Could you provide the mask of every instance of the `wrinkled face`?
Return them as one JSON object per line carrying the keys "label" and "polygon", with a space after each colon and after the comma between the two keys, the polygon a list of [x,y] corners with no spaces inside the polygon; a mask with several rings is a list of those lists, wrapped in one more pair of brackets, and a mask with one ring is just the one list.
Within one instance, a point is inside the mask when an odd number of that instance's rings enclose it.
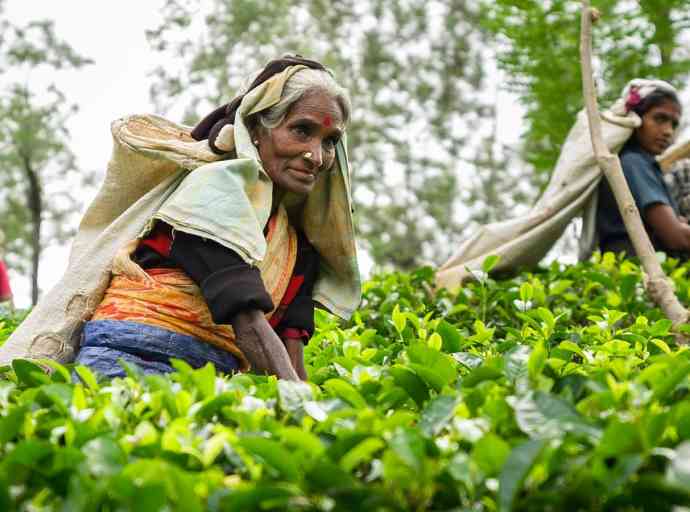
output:
{"label": "wrinkled face", "polygon": [[652,108],[645,113],[642,118],[642,125],[636,129],[636,133],[637,141],[644,150],[654,155],[660,154],[668,148],[672,143],[674,139],[675,132],[678,126],[681,114],[680,106],[672,101],[667,101]]}
{"label": "wrinkled face", "polygon": [[300,194],[307,194],[313,190],[316,181],[321,173],[330,169],[334,164],[336,156],[336,145],[340,139],[345,128],[342,111],[336,100],[325,93],[318,91],[306,95],[294,104],[281,124],[269,131],[260,125],[254,130],[252,139],[258,142],[258,151],[265,170],[274,183],[283,190]]}

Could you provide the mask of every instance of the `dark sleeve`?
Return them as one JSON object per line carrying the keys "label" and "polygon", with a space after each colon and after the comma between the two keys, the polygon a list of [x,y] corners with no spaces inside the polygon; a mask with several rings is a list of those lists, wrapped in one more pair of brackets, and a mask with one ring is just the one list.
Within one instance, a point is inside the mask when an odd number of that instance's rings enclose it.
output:
{"label": "dark sleeve", "polygon": [[625,177],[640,213],[644,213],[647,207],[660,203],[671,206],[670,198],[664,183],[652,164],[641,155],[633,152],[625,153],[621,158],[621,163]]}
{"label": "dark sleeve", "polygon": [[[314,286],[318,276],[319,256],[317,252],[304,236],[300,233],[298,256],[292,280],[301,280],[301,284],[295,296],[287,306],[284,314],[276,328],[277,333],[282,337],[300,337],[306,342],[314,333],[314,302],[312,298]],[[303,336],[294,336],[298,332],[302,332]]]}
{"label": "dark sleeve", "polygon": [[213,321],[217,324],[229,324],[236,314],[244,310],[257,309],[267,313],[273,309],[272,299],[266,290],[257,267],[247,264],[237,253],[213,241],[179,231],[175,232],[170,252],[170,256],[200,288],[210,310]]}
{"label": "dark sleeve", "polygon": [[[314,302],[310,296],[300,296],[298,295],[288,307],[284,316],[276,329],[281,337],[302,338],[305,342],[309,340],[314,332]],[[296,336],[294,333],[300,333]]]}

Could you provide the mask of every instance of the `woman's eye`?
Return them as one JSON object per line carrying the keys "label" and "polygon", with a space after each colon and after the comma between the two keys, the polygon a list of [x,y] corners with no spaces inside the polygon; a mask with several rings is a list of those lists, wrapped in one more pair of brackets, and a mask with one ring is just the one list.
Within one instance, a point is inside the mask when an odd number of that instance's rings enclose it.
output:
{"label": "woman's eye", "polygon": [[654,121],[658,124],[664,124],[669,122],[671,123],[674,130],[677,129],[678,125],[679,125],[678,121],[670,116],[663,114],[658,114],[654,116]]}
{"label": "woman's eye", "polygon": [[293,132],[297,135],[301,137],[306,137],[310,135],[310,132],[309,127],[301,125],[296,125],[298,126],[293,127]]}

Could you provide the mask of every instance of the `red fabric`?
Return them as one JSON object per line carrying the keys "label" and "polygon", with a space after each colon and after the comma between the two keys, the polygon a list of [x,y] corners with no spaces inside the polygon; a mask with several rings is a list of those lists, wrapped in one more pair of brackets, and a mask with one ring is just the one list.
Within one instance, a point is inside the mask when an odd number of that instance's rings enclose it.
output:
{"label": "red fabric", "polygon": [[292,276],[285,293],[281,301],[281,305],[287,306],[293,301],[304,281],[304,276],[302,275]]}
{"label": "red fabric", "polygon": [[12,292],[10,286],[9,278],[6,266],[2,260],[0,260],[0,300],[4,301],[10,299],[12,296]]}
{"label": "red fabric", "polygon": [[[140,246],[146,246],[152,249],[162,256],[168,258],[170,256],[173,240],[171,227],[163,222],[158,222],[154,228],[145,239],[140,242]],[[288,307],[296,297],[305,280],[304,275],[293,275],[284,294],[280,304],[276,309],[268,323],[275,329],[280,323]],[[279,333],[281,338],[301,339],[308,342],[310,336],[309,332],[303,329],[293,328],[285,328]],[[152,275],[155,269],[148,269],[147,272]],[[276,222],[273,216],[268,222]]]}
{"label": "red fabric", "polygon": [[141,245],[148,246],[162,256],[169,257],[172,245],[172,229],[166,224],[159,222],[152,231],[140,244]]}
{"label": "red fabric", "polygon": [[284,294],[280,304],[268,323],[274,328],[279,324],[282,319],[287,308],[296,296],[304,281],[304,275],[297,275],[292,277]]}
{"label": "red fabric", "polygon": [[285,339],[299,339],[303,341],[307,341],[310,337],[309,332],[303,329],[293,328],[286,328],[282,330],[280,338]]}

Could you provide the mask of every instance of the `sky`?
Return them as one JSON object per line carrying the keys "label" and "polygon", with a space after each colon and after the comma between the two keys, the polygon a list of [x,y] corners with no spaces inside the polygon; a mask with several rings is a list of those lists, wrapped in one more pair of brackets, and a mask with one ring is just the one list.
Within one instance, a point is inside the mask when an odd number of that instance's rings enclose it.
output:
{"label": "sky", "polygon": [[[49,84],[53,80],[71,101],[79,105],[79,111],[68,123],[73,149],[81,169],[96,170],[103,175],[111,149],[110,122],[128,114],[154,112],[154,108],[149,98],[149,87],[153,79],[151,73],[161,62],[161,56],[150,49],[145,37],[145,30],[154,28],[160,21],[160,8],[165,0],[120,0],[116,2],[76,0],[56,2],[42,1],[6,0],[6,15],[13,24],[20,25],[32,20],[49,19],[54,21],[56,36],[67,41],[78,53],[91,59],[94,63],[78,71],[62,72],[43,75],[36,73],[31,76],[32,82]],[[507,145],[516,144],[522,131],[522,112],[514,96],[504,91],[498,91],[498,138]],[[50,289],[61,276],[66,267],[69,245],[48,247],[44,252],[39,275],[39,283],[43,291]],[[27,278],[10,273],[17,308],[29,306],[30,284]],[[82,192],[84,210],[96,192],[96,188]],[[502,82],[498,72],[494,83]],[[365,265],[371,266],[365,257]]]}
{"label": "sky", "polygon": [[[70,44],[81,54],[95,62],[78,71],[57,73],[50,76],[35,75],[30,78],[47,83],[54,79],[69,100],[78,104],[79,111],[68,124],[72,143],[80,168],[104,172],[111,149],[110,122],[125,115],[153,111],[147,90],[151,81],[149,75],[160,59],[151,51],[145,37],[145,30],[154,27],[160,19],[158,13],[162,0],[104,2],[79,0],[64,2],[6,0],[6,14],[11,22],[18,25],[37,19],[49,19],[54,21],[56,34]],[[42,257],[39,280],[42,290],[48,290],[59,279],[66,266],[69,246],[48,247]],[[30,301],[30,281],[14,273],[10,275],[17,307],[27,307]],[[84,209],[95,193],[94,189],[84,191]]]}

